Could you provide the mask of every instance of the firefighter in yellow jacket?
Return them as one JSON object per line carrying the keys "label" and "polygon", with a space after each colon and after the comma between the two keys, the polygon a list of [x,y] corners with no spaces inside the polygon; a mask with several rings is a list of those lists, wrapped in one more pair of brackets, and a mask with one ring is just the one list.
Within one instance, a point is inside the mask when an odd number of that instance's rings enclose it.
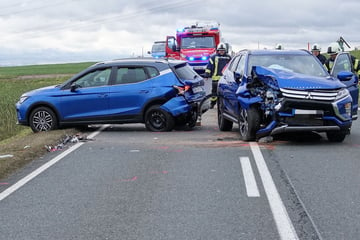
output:
{"label": "firefighter in yellow jacket", "polygon": [[207,78],[211,78],[212,80],[212,91],[211,104],[211,108],[213,108],[216,103],[217,97],[216,98],[217,92],[217,88],[218,82],[220,78],[222,75],[222,71],[223,69],[231,59],[231,56],[227,54],[227,51],[225,43],[219,43],[216,49],[217,53],[211,56],[208,63],[206,68],[204,77]]}

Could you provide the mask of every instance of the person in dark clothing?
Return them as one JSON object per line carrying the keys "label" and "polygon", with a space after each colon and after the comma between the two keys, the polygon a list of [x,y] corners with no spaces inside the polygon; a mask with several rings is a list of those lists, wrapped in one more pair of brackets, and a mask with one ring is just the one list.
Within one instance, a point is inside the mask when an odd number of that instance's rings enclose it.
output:
{"label": "person in dark clothing", "polygon": [[216,98],[217,92],[217,88],[218,82],[222,75],[222,71],[223,69],[231,59],[231,56],[226,53],[226,45],[223,43],[219,43],[217,47],[217,53],[211,56],[205,70],[205,74],[204,77],[207,78],[211,78],[212,80],[212,91],[211,104],[211,108],[213,108],[216,103],[217,97]]}
{"label": "person in dark clothing", "polygon": [[316,44],[313,44],[311,51],[313,55],[317,57],[322,64],[325,64],[326,58],[325,56],[321,54],[321,49],[319,45],[315,43]]}

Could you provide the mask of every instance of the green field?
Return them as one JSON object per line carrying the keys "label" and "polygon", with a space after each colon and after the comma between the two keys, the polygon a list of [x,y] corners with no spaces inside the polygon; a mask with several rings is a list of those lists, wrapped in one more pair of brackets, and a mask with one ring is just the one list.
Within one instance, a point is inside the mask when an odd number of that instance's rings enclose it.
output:
{"label": "green field", "polygon": [[0,141],[31,130],[27,127],[16,125],[16,117],[15,104],[23,92],[46,86],[58,84],[63,82],[73,74],[77,73],[89,66],[93,64],[93,63],[88,62],[86,63],[56,64],[27,66],[5,67],[0,67]]}

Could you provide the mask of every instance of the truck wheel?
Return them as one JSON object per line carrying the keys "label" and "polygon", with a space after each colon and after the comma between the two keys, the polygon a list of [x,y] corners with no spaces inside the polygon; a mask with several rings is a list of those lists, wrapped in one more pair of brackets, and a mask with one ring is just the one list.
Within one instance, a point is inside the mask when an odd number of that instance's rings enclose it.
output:
{"label": "truck wheel", "polygon": [[160,105],[156,105],[152,106],[146,111],[145,116],[145,124],[146,128],[150,131],[157,132],[161,132],[170,131],[174,128],[175,124],[175,121],[172,115],[160,108]]}
{"label": "truck wheel", "polygon": [[347,132],[343,131],[334,131],[330,132],[326,132],[327,137],[330,142],[343,142],[343,141],[345,138],[347,134]]}
{"label": "truck wheel", "polygon": [[47,131],[57,129],[58,127],[57,118],[55,114],[50,108],[46,107],[38,107],[32,111],[30,115],[29,122],[31,128],[33,132]]}
{"label": "truck wheel", "polygon": [[255,140],[256,136],[256,132],[260,129],[260,116],[259,112],[256,108],[252,107],[248,108],[250,109],[240,109],[240,113],[238,118],[239,130],[240,135],[242,140],[247,141],[251,141]]}

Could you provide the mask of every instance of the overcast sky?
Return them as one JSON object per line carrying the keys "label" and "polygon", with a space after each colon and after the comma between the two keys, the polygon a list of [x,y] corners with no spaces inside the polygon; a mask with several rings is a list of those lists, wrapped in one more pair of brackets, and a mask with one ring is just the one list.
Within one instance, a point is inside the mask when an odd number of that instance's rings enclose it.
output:
{"label": "overcast sky", "polygon": [[223,38],[233,46],[233,50],[237,51],[246,48],[274,48],[277,43],[281,43],[286,49],[307,48],[308,44],[319,43],[325,52],[328,45],[342,36],[352,48],[360,46],[360,0],[354,0],[250,0],[166,0],[56,0],[14,0],[10,1],[0,0],[0,65],[18,65],[94,61],[100,61],[133,56],[149,56],[147,52],[154,41],[165,40],[166,35],[175,35],[177,28],[193,24],[198,21],[216,21],[220,23]]}

